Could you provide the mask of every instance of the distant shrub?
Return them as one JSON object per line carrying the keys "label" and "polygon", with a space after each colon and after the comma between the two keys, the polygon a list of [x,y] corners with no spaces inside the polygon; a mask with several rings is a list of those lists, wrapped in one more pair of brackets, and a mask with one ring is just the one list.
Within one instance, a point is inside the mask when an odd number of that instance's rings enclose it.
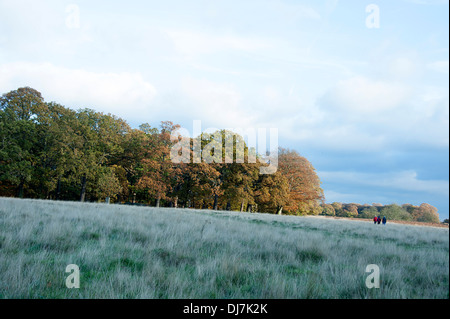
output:
{"label": "distant shrub", "polygon": [[330,216],[335,216],[335,211],[334,207],[330,204],[325,204],[323,205],[322,206],[322,211],[321,215]]}
{"label": "distant shrub", "polygon": [[417,217],[417,221],[424,222],[439,223],[439,216],[436,208],[430,204],[424,203],[420,205],[419,210],[419,216]]}
{"label": "distant shrub", "polygon": [[352,204],[348,204],[344,205],[344,210],[343,215],[345,215],[345,217],[357,217],[358,215],[358,205],[356,204],[350,203]]}
{"label": "distant shrub", "polygon": [[386,216],[387,219],[394,220],[399,220],[412,221],[413,219],[411,215],[404,209],[400,206],[396,204],[390,204],[392,205],[387,205],[382,208],[380,212],[381,217],[382,216]]}
{"label": "distant shrub", "polygon": [[336,216],[340,216],[343,212],[343,207],[342,203],[338,202],[334,202],[331,204],[335,210],[335,214]]}
{"label": "distant shrub", "polygon": [[367,208],[365,208],[363,209],[361,213],[358,217],[362,218],[366,218],[371,219],[375,216],[378,216],[379,214],[378,208],[371,206]]}

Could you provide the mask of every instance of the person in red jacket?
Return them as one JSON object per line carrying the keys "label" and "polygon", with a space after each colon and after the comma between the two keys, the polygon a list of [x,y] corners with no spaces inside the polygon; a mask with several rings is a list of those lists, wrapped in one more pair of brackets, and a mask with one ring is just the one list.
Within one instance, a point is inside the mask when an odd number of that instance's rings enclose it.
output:
{"label": "person in red jacket", "polygon": [[373,218],[374,224],[376,224],[378,220],[377,216],[376,216]]}

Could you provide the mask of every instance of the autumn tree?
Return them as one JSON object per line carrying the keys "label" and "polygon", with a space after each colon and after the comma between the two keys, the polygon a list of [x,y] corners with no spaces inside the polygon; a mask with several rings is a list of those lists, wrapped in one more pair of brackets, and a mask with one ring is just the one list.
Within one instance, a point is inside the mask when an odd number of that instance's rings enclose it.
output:
{"label": "autumn tree", "polygon": [[142,125],[141,128],[146,135],[146,142],[145,153],[141,161],[142,169],[142,174],[137,183],[137,187],[140,189],[145,189],[149,195],[156,199],[156,206],[159,207],[161,199],[167,199],[174,186],[173,182],[176,178],[177,170],[174,169],[174,166],[170,159],[170,148],[172,144],[170,140],[170,133],[179,127],[171,122],[167,121],[161,123],[161,131],[151,129],[149,125]]}
{"label": "autumn tree", "polygon": [[323,191],[320,186],[320,180],[312,164],[305,158],[299,155],[296,151],[282,148],[279,148],[278,159],[278,168],[288,181],[289,189],[289,199],[286,205],[286,210],[295,214],[300,213],[300,209],[304,210],[310,208],[314,210],[317,206],[317,202],[323,202],[324,198]]}
{"label": "autumn tree", "polygon": [[414,220],[421,222],[424,222],[439,223],[439,216],[437,208],[431,205],[426,203],[423,203],[419,206],[415,206],[411,205],[407,208]]}

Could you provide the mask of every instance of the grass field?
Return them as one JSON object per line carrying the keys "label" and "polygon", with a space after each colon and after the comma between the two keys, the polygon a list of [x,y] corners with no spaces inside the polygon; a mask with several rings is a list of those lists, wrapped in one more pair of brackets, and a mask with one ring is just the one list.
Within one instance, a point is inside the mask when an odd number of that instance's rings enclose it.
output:
{"label": "grass field", "polygon": [[[0,298],[248,298],[252,299],[291,298],[449,298],[449,228],[436,228],[388,223],[384,226],[356,220],[339,220],[316,217],[302,217],[201,210],[139,207],[116,205],[0,198]],[[369,289],[366,285],[366,267],[370,264],[377,264],[380,270],[380,287]],[[67,264],[77,264],[80,269],[80,288],[66,288]]]}

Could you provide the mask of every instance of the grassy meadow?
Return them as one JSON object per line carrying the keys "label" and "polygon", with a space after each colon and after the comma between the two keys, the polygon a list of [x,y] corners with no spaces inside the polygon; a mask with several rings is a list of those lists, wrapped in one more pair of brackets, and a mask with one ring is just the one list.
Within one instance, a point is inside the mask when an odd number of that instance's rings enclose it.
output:
{"label": "grassy meadow", "polygon": [[[340,299],[381,298],[449,298],[449,229],[398,224],[376,225],[362,220],[340,220],[317,217],[280,216],[267,214],[131,206],[5,198],[0,198],[0,298],[228,298],[273,299],[336,298]],[[65,271],[68,264],[77,264],[80,269],[80,288],[67,289],[65,282],[68,275]],[[380,267],[380,288],[366,288],[366,267],[371,263]]]}

